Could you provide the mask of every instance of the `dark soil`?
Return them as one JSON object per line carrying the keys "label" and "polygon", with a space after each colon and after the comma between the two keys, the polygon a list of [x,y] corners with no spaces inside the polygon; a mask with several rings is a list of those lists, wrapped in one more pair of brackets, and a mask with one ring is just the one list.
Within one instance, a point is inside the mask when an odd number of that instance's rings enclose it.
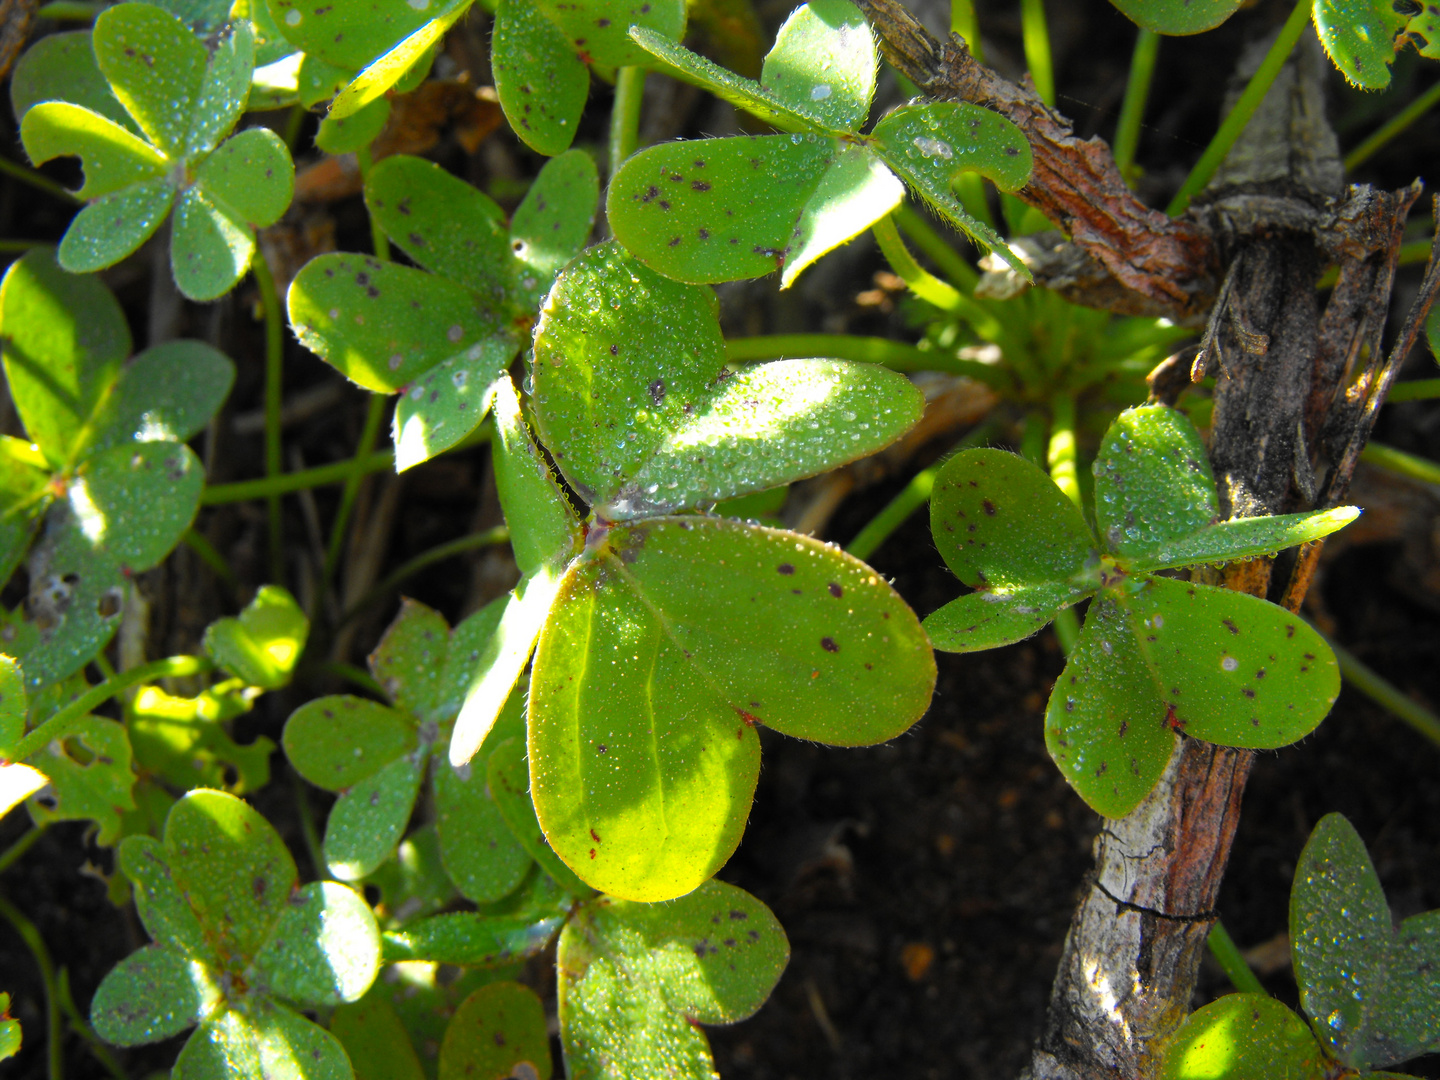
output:
{"label": "dark soil", "polygon": [[[718,1066],[726,1080],[1015,1077],[1027,1061],[1098,823],[1047,759],[1040,728],[1045,699],[1064,661],[1050,633],[1010,648],[973,656],[940,656],[937,694],[929,714],[908,734],[883,747],[843,751],[767,735],[760,788],[743,845],[721,875],[771,904],[790,936],[793,959],[772,999],[752,1021],[711,1033]],[[1296,992],[1276,936],[1286,931],[1289,882],[1306,835],[1325,812],[1344,811],[1368,844],[1397,917],[1440,906],[1440,749],[1348,689],[1329,719],[1301,745],[1258,758],[1220,907],[1226,924],[1243,948],[1270,944],[1267,988],[1292,1003]],[[1440,707],[1440,500],[1419,487],[1362,480],[1355,495],[1376,527],[1360,539],[1335,545],[1312,611],[1341,642],[1416,699]],[[2,893],[34,921],[83,1014],[103,974],[145,939],[131,910],[111,907],[102,878],[111,861],[77,826],[56,826],[0,879]],[[1223,82],[1240,44],[1284,16],[1290,4],[1265,0],[1209,36],[1166,45],[1141,155],[1154,201],[1164,201],[1213,129]],[[379,554],[375,579],[432,546],[499,520],[483,448],[427,465],[399,480],[376,479],[359,513]],[[777,299],[770,282],[726,291],[727,319],[748,333],[809,328],[905,334],[897,315],[853,304],[880,264],[857,243]],[[1051,4],[1063,101],[1082,133],[1111,133],[1134,31],[1107,3]],[[237,386],[213,439],[200,441],[215,483],[259,474],[259,437],[233,433],[232,419],[260,405],[263,351],[245,287],[212,308],[182,307],[170,332],[213,339],[238,361]],[[183,549],[145,583],[154,600],[153,654],[193,650],[207,621],[233,612],[239,600]],[[494,551],[445,562],[411,579],[404,590],[455,620],[512,585],[514,565]],[[870,560],[923,616],[957,593],[918,513]],[[19,1059],[0,1066],[6,1080],[45,1077],[43,1000],[33,958],[8,925],[0,922],[0,990],[12,992],[27,1044]],[[365,412],[359,392],[348,390],[287,434],[287,451],[308,467],[351,455]],[[199,525],[250,588],[266,579],[263,507],[243,505],[204,512]],[[1336,87],[1333,116],[1347,148],[1431,79],[1411,55],[1398,64],[1394,91],[1367,97]],[[1432,115],[1372,162],[1358,179],[1398,187],[1439,160],[1440,124]],[[0,182],[0,237],[59,237],[69,210],[8,179]],[[470,159],[448,142],[434,153],[475,183],[533,174],[536,162],[500,133]],[[310,696],[339,688],[332,676],[310,669],[294,689],[268,697],[237,725],[237,738],[278,737],[289,710]],[[1429,404],[1391,408],[1377,438],[1440,460],[1440,414]],[[144,343],[157,307],[145,253],[108,275]],[[980,5],[993,63],[1012,75],[1020,70],[1016,3]],[[308,876],[290,783],[277,754],[275,781],[254,800],[285,834]],[[301,500],[287,500],[287,564],[299,592],[314,580],[314,547]],[[849,499],[828,528],[830,538],[845,542],[905,483],[904,474]],[[339,657],[359,664],[395,608],[390,595],[349,628]],[[366,226],[357,199],[326,208],[340,249],[367,249]],[[290,398],[336,377],[292,341],[286,361]],[[178,1043],[118,1055],[133,1078],[169,1066]],[[718,129],[692,104],[672,111],[656,138]],[[76,1036],[64,1043],[68,1080],[107,1075]],[[0,852],[29,827],[19,812],[0,823]],[[1218,970],[1205,972],[1196,1004],[1227,988]],[[329,522],[337,491],[315,492],[318,520]],[[337,636],[321,626],[311,654],[330,655]],[[1440,1078],[1440,1058],[1411,1064],[1420,1075]],[[776,0],[760,10],[773,25],[791,4]],[[912,472],[944,448],[935,444],[909,465]],[[1432,374],[1428,357],[1414,358],[1414,374]],[[387,512],[383,494],[401,484]]]}

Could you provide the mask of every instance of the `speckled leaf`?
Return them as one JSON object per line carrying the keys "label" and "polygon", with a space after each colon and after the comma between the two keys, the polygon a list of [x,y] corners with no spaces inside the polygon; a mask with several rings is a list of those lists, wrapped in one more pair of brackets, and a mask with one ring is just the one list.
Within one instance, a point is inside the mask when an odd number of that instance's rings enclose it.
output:
{"label": "speckled leaf", "polygon": [[[193,111],[186,139],[185,156],[193,162],[210,153],[235,126],[246,103],[255,63],[255,45],[253,29],[249,20],[240,18],[228,24],[210,38],[207,67]],[[272,132],[262,128],[253,130],[278,139]]]}
{"label": "speckled leaf", "polygon": [[519,264],[517,304],[528,311],[536,310],[562,267],[581,252],[590,233],[598,207],[599,185],[597,169],[590,155],[580,150],[570,150],[549,161],[541,170],[514,214],[510,225],[511,249]]}
{"label": "speckled leaf", "polygon": [[840,745],[868,745],[894,737],[918,720],[928,704],[935,676],[933,655],[915,617],[888,585],[857,559],[797,534],[709,518],[662,518],[592,536],[587,557],[571,565],[540,639],[531,686],[529,744],[532,792],[545,836],[566,863],[593,887],[630,899],[661,900],[685,894],[724,865],[742,833],[759,765],[757,723],[795,736]]}
{"label": "speckled leaf", "polygon": [[9,752],[25,733],[28,703],[21,668],[12,657],[0,653],[0,760],[6,759]]}
{"label": "speckled leaf", "polygon": [[560,569],[546,565],[522,580],[510,596],[498,625],[483,649],[469,681],[464,701],[456,721],[449,749],[449,761],[456,766],[465,764],[475,755],[495,724],[529,660],[542,627],[551,611],[561,580]]}
{"label": "speckled leaf", "polygon": [[326,254],[311,260],[293,280],[288,295],[289,321],[303,344],[357,384],[380,393],[395,393],[444,360],[481,348],[497,329],[496,317],[467,289],[425,271],[351,254]]}
{"label": "speckled leaf", "polygon": [[1301,993],[1301,1006],[1310,1016],[1315,1033],[1343,1063],[1362,1069],[1393,1064],[1440,1049],[1440,993],[1432,976],[1440,957],[1440,911],[1409,917],[1393,932],[1390,912],[1377,875],[1358,834],[1341,814],[1329,814],[1316,826],[1297,864],[1290,905],[1292,956]]}
{"label": "speckled leaf", "polygon": [[424,772],[425,758],[418,753],[398,758],[343,792],[332,807],[327,823],[323,851],[331,876],[343,881],[354,881],[370,874],[393,854],[410,819]]}
{"label": "speckled leaf", "polygon": [[[434,788],[436,827],[447,872],[464,897],[478,904],[490,903],[509,894],[521,883],[533,860],[512,834],[498,806],[486,777],[484,754],[458,769],[441,760],[435,763]],[[521,715],[522,703],[516,694],[515,704],[506,710]]]}
{"label": "speckled leaf", "polygon": [[443,361],[419,376],[398,398],[392,420],[392,436],[396,451],[395,466],[397,472],[402,472],[431,458],[454,446],[479,427],[487,414],[486,391],[496,377],[503,373],[519,350],[519,343],[508,333],[499,333],[480,341],[464,353]]}
{"label": "speckled leaf", "polygon": [[517,393],[508,374],[501,374],[491,387],[495,417],[495,436],[491,446],[497,491],[509,530],[515,561],[523,575],[532,575],[546,565],[561,566],[579,552],[583,540],[580,524],[533,439],[521,410]]}
{"label": "speckled leaf", "polygon": [[114,845],[122,836],[122,819],[125,813],[135,808],[133,793],[136,777],[131,767],[132,751],[124,726],[112,720],[86,716],[66,739],[53,741],[27,762],[45,774],[50,783],[49,791],[37,796],[31,804],[31,813],[37,824],[42,826],[58,821],[92,820],[99,826],[95,841],[102,846]]}
{"label": "speckled leaf", "polygon": [[435,916],[412,923],[400,930],[388,931],[383,935],[384,958],[386,962],[418,960],[472,967],[493,968],[543,952],[564,919],[558,916],[537,921],[487,916],[477,913],[463,912]]}
{"label": "speckled leaf", "polygon": [[1091,604],[1078,642],[1050,696],[1045,723],[1046,744],[1051,756],[1075,791],[1097,812],[1109,818],[1120,818],[1130,812],[1154,786],[1168,763],[1176,737],[1166,725],[1166,710],[1124,615],[1112,601],[1103,598]]}
{"label": "speckled leaf", "polygon": [[309,628],[308,620],[290,593],[279,586],[267,585],[260,588],[253,599],[241,612],[238,618],[221,618],[205,629],[204,650],[215,662],[252,685],[272,690],[286,686],[306,644]]}
{"label": "speckled leaf", "polygon": [[11,999],[9,993],[0,993],[0,1062],[18,1054],[22,1044],[22,1032],[20,1023],[9,1014]]}
{"label": "speckled leaf", "polygon": [[384,128],[391,115],[391,104],[388,98],[380,98],[344,117],[328,115],[322,120],[314,138],[315,145],[332,155],[354,153],[369,146]]}
{"label": "speckled leaf", "polygon": [[210,960],[212,950],[201,925],[172,877],[164,847],[161,842],[148,835],[129,835],[122,840],[117,850],[120,869],[131,883],[137,911],[144,927],[153,940],[197,960]]}
{"label": "speckled leaf", "polygon": [[778,361],[732,372],[724,365],[724,347],[709,290],[669,281],[642,266],[611,244],[592,249],[560,276],[541,315],[535,347],[535,410],[541,433],[569,482],[611,520],[698,505],[817,474],[886,446],[920,418],[922,398],[902,376],[878,367],[831,360]]}
{"label": "speckled leaf", "polygon": [[977,449],[957,453],[938,473],[931,501],[931,531],[938,549],[953,573],[968,586],[1006,593],[1034,585],[1067,582],[1080,576],[1095,559],[1094,540],[1079,510],[1041,470],[1021,457],[999,450]]}
{"label": "speckled leaf", "polygon": [[[426,57],[450,28],[469,8],[474,0],[448,0],[436,10],[431,18],[382,55],[366,65],[356,77],[336,98],[331,107],[331,114],[343,119],[379,99],[399,82],[419,63],[429,67]],[[425,7],[428,13],[430,3],[426,0]]]}
{"label": "speckled leaf", "polygon": [[136,694],[129,709],[128,728],[139,771],[183,790],[199,787],[211,787],[241,794],[261,788],[269,781],[269,758],[276,744],[261,735],[247,746],[239,746],[231,739],[221,721],[240,715],[250,707],[239,687],[230,687],[231,692],[206,691],[195,697],[176,697],[149,685]]}
{"label": "speckled leaf", "polygon": [[1360,514],[1359,508],[1347,506],[1321,511],[1255,518],[1232,519],[1156,545],[1148,549],[1134,549],[1118,562],[1128,569],[1152,572],[1157,570],[1266,555],[1329,535],[1355,520]]}
{"label": "speckled leaf", "polygon": [[1186,537],[1214,523],[1220,515],[1215,483],[1204,446],[1190,420],[1182,413],[1161,404],[1131,409],[1121,413],[1106,432],[1093,465],[1097,527],[1107,548],[1126,557]]}
{"label": "speckled leaf", "polygon": [[400,609],[367,659],[369,670],[399,711],[406,713],[418,722],[430,718],[438,703],[450,641],[450,627],[442,615],[422,603],[402,597]]}
{"label": "speckled leaf", "polygon": [[276,222],[289,206],[293,192],[294,167],[284,142],[268,128],[250,128],[227,140],[203,161],[196,171],[195,183],[215,205],[224,207],[235,218],[251,226],[267,226]]}
{"label": "speckled leaf", "polygon": [[86,108],[138,133],[139,129],[112,92],[97,64],[91,42],[91,31],[87,29],[51,34],[34,41],[17,62],[11,75],[10,96],[14,116],[19,121],[33,105],[43,101],[63,100]]}
{"label": "speckled leaf", "polygon": [[1397,52],[1397,36],[1406,28],[1407,16],[1388,0],[1313,0],[1313,18],[1321,42],[1334,64],[1352,85],[1368,90],[1384,89],[1390,82],[1389,66]]}
{"label": "speckled leaf", "polygon": [[861,11],[847,0],[812,0],[792,13],[778,32],[775,45],[765,59],[760,82],[765,90],[786,107],[833,131],[856,131],[868,117],[875,86],[877,66],[875,36]]}
{"label": "speckled leaf", "polygon": [[788,961],[789,945],[776,918],[761,902],[736,887],[711,880],[689,895],[665,905],[645,905],[600,898],[581,908],[562,933],[557,958],[561,1034],[570,1080],[619,1080],[637,1075],[707,1080],[715,1075],[707,1041],[698,1024],[732,1023],[751,1015],[765,1001]]}
{"label": "speckled leaf", "polygon": [[224,203],[213,199],[201,186],[193,186],[180,195],[176,208],[171,237],[171,265],[177,288],[189,299],[201,302],[217,299],[233,288],[248,270],[255,248],[254,233],[243,216]]}
{"label": "speckled leaf", "polygon": [[330,1031],[343,1045],[355,1071],[356,1080],[425,1080],[425,1075],[410,1036],[391,1002],[381,989],[372,989],[360,1001],[339,1005],[331,1015]]}
{"label": "speckled leaf", "polygon": [[122,369],[104,401],[98,407],[83,448],[87,455],[125,442],[185,441],[203,429],[223,403],[234,380],[234,364],[221,352],[201,341],[182,340],[163,343],[141,352]]}
{"label": "speckled leaf", "polygon": [[98,278],[67,273],[57,263],[52,249],[38,248],[28,252],[10,266],[0,286],[0,349],[10,394],[25,429],[55,467],[70,465],[90,419],[99,409],[131,349],[131,336],[121,308],[111,292]]}
{"label": "speckled leaf", "polygon": [[265,941],[298,884],[294,861],[278,834],[266,819],[242,800],[221,792],[202,789],[187,793],[173,806],[166,823],[164,844],[171,875],[198,918],[222,966],[232,970],[243,969]]}
{"label": "speckled leaf", "polygon": [[154,234],[169,213],[175,201],[175,192],[168,178],[159,178],[141,182],[98,199],[83,209],[72,220],[58,249],[59,263],[73,273],[89,273],[109,267],[132,253]]}
{"label": "speckled leaf", "polygon": [[875,152],[945,219],[1004,260],[1027,281],[1031,274],[994,230],[966,211],[954,191],[955,178],[963,171],[977,172],[1005,191],[1016,191],[1028,181],[1032,166],[1032,154],[1026,137],[1014,123],[996,112],[965,102],[931,102],[902,106],[888,114],[872,130]]}
{"label": "speckled leaf", "polygon": [[434,719],[441,722],[455,719],[470,689],[484,675],[479,666],[485,649],[499,625],[509,602],[509,595],[498,598],[464,619],[452,630],[450,647],[445,664]]}
{"label": "speckled leaf", "polygon": [[1052,621],[1060,610],[1083,599],[1087,591],[1064,581],[1023,587],[1005,591],[978,591],[959,597],[925,618],[922,625],[936,649],[949,652],[971,652],[1007,645],[1030,637]]}
{"label": "speckled leaf", "polygon": [[642,27],[667,39],[677,41],[683,37],[686,24],[686,3],[682,0],[584,0],[578,3],[568,3],[561,0],[536,0],[536,4],[573,44],[587,62],[613,67],[649,63],[648,54],[633,43],[628,32],[631,27]]}
{"label": "speckled leaf", "polygon": [[1330,1074],[1329,1063],[1302,1019],[1280,1002],[1263,994],[1228,994],[1192,1013],[1165,1044],[1159,1074],[1160,1080],[1322,1080]]}
{"label": "speckled leaf", "polygon": [[366,206],[391,239],[418,264],[499,304],[509,265],[513,258],[502,209],[489,197],[436,164],[410,155],[393,155],[376,164],[365,185]]}
{"label": "speckled leaf", "polygon": [[1224,22],[1240,7],[1243,0],[1111,0],[1117,8],[1140,27],[1161,34],[1178,36],[1196,34],[1213,28]]}
{"label": "speckled leaf", "polygon": [[688,80],[708,90],[719,98],[747,111],[783,131],[812,131],[816,126],[813,120],[794,113],[754,80],[734,74],[705,57],[693,52],[671,39],[642,27],[635,27],[630,32],[631,38],[644,50],[681,74]]}
{"label": "speckled leaf", "polygon": [[33,689],[77,671],[107,641],[119,623],[124,585],[130,575],[150,568],[167,555],[193,520],[203,483],[203,466],[184,444],[155,442],[116,446],[87,460],[71,477],[65,496],[52,507],[46,532],[29,557],[31,594],[9,649],[23,661],[29,686]]}
{"label": "speckled leaf", "polygon": [[293,712],[286,723],[282,743],[290,763],[308,781],[323,789],[339,792],[369,778],[395,759],[414,750],[417,744],[414,724],[401,714],[379,703],[347,695],[336,695],[310,701]]}
{"label": "speckled leaf", "polygon": [[519,735],[502,741],[489,756],[486,772],[489,789],[509,831],[534,861],[564,890],[574,896],[588,896],[592,891],[558,856],[547,841],[539,823],[530,793],[530,775],[522,726]]}
{"label": "speckled leaf", "polygon": [[80,157],[84,171],[84,183],[75,193],[82,199],[95,199],[122,191],[133,185],[163,177],[167,168],[166,159],[141,139],[117,123],[84,107],[63,101],[49,101],[38,104],[26,113],[21,126],[21,137],[29,158],[37,165],[62,156]]}
{"label": "speckled leaf", "polygon": [[544,1008],[533,990],[514,982],[504,981],[482,987],[467,997],[457,1010],[446,1032],[439,1056],[439,1080],[506,1080],[518,1076],[531,1080],[550,1080],[552,1066]]}
{"label": "speckled leaf", "polygon": [[108,1043],[121,1046],[134,1046],[166,1039],[204,1020],[224,999],[216,973],[205,964],[165,945],[149,945],[129,955],[108,973],[94,995],[90,1014],[97,1034]]}
{"label": "speckled leaf", "polygon": [[96,19],[92,42],[98,65],[117,97],[153,145],[174,160],[183,160],[193,112],[199,102],[206,72],[207,56],[205,47],[177,17],[147,3],[121,3],[102,12]]}
{"label": "speckled leaf", "polygon": [[574,46],[531,0],[500,0],[496,10],[492,47],[492,71],[499,102],[512,129],[528,147],[551,157],[568,149],[574,138],[588,96],[590,75]]}
{"label": "speckled leaf", "polygon": [[1261,599],[1230,590],[1164,578],[1151,578],[1138,588],[1122,586],[1112,592],[1126,614],[1141,651],[1152,671],[1162,700],[1174,708],[1176,721],[1191,735],[1223,745],[1268,749],[1287,745],[1308,734],[1324,719],[1339,692],[1339,669],[1332,650],[1305,621]]}
{"label": "speckled leaf", "polygon": [[[646,264],[678,280],[700,283],[722,282],[787,270],[786,285],[808,262],[851,237],[896,206],[904,190],[882,165],[878,176],[866,167],[873,157],[865,148],[811,133],[674,142],[648,148],[628,158],[607,190],[607,214],[618,241]],[[847,206],[851,219],[822,218],[826,208]],[[803,252],[806,258],[791,270],[788,259]]]}
{"label": "speckled leaf", "polygon": [[290,896],[265,945],[256,956],[251,967],[252,986],[295,1002],[310,1005],[332,1005],[357,1000],[368,990],[378,971],[380,952],[379,930],[369,906],[355,890],[334,882],[314,882],[303,887]]}
{"label": "speckled leaf", "polygon": [[49,464],[37,447],[26,440],[0,435],[0,581],[8,581],[30,546],[41,519],[53,500],[53,496],[47,489],[51,479]]}
{"label": "speckled leaf", "polygon": [[361,70],[434,18],[431,0],[414,4],[406,0],[381,0],[361,5],[349,4],[337,5],[328,0],[268,0],[269,12],[277,28],[296,48],[329,64],[353,72]]}
{"label": "speckled leaf", "polygon": [[353,1080],[353,1071],[340,1043],[331,1034],[292,1010],[263,998],[251,996],[207,1021],[187,1041],[172,1070],[172,1080]]}

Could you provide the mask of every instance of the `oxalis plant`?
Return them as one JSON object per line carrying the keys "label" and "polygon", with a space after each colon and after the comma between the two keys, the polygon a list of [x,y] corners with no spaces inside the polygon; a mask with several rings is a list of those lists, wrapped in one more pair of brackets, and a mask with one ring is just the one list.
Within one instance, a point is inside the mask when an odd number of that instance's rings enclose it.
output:
{"label": "oxalis plant", "polygon": [[[926,712],[937,677],[933,652],[987,649],[1032,636],[1053,620],[1068,658],[1045,713],[1046,747],[1076,792],[1104,817],[1126,816],[1153,790],[1182,738],[1269,749],[1299,740],[1323,719],[1340,687],[1335,654],[1298,615],[1214,584],[1210,567],[1319,540],[1355,518],[1355,508],[1224,521],[1203,441],[1182,413],[1159,404],[1123,411],[1098,443],[1091,503],[1083,508],[1079,444],[1144,394],[1138,379],[1191,333],[1172,321],[1086,310],[1030,284],[1024,236],[1044,223],[1012,196],[1040,173],[1022,128],[994,108],[917,98],[873,119],[878,35],[848,0],[816,0],[793,11],[747,79],[682,45],[687,25],[741,26],[744,5],[499,0],[489,46],[496,100],[516,137],[548,160],[523,194],[479,189],[420,155],[379,156],[377,137],[422,81],[472,1],[177,0],[106,5],[90,29],[42,37],[18,63],[10,88],[30,161],[79,158],[82,204],[56,250],[38,246],[13,263],[0,286],[0,351],[23,437],[0,439],[0,577],[25,567],[24,599],[0,619],[0,814],[24,805],[35,825],[84,820],[115,858],[105,886],[116,905],[133,901],[150,942],[113,968],[82,1015],[61,978],[53,999],[96,1054],[191,1033],[171,1074],[192,1080],[551,1077],[553,1034],[570,1078],[714,1077],[704,1026],[743,1020],[765,1002],[789,959],[785,931],[761,901],[715,878],[740,843],[760,773],[760,728],[835,746],[877,745],[904,733]],[[458,623],[406,599],[360,671],[315,659],[338,627],[314,589],[283,589],[278,495],[304,485],[280,470],[281,308],[255,233],[286,213],[305,112],[328,103],[314,145],[356,159],[374,251],[319,254],[292,277],[283,313],[302,345],[372,397],[360,453],[344,474],[334,552],[389,399],[396,471],[484,442],[520,583]],[[1158,1052],[1161,1076],[1358,1075],[1438,1048],[1429,967],[1437,960],[1433,911],[1393,928],[1379,884],[1354,831],[1335,815],[1321,822],[1297,867],[1291,922],[1303,1017],[1260,994],[1237,994],[1196,1011]],[[135,352],[122,309],[94,272],[116,265],[155,235],[183,296],[214,301],[252,271],[267,320],[267,474],[276,579],[204,629],[192,654],[144,663],[122,629],[144,623],[140,575],[183,540],[223,578],[226,562],[191,525],[201,504],[228,501],[188,446],[225,403],[235,366],[211,345],[179,340]],[[974,376],[1023,410],[1026,455],[972,447],[927,471],[935,545],[970,592],[920,621],[890,584],[858,558],[806,535],[752,520],[792,483],[876,454],[914,430],[926,408],[916,381],[853,356]],[[917,298],[924,348],[809,339],[797,348],[724,340],[714,284],[775,275],[780,288],[865,230]],[[1431,9],[1301,0],[1280,41],[1312,19],[1337,66],[1357,85],[1380,86],[1404,41],[1432,51]],[[764,134],[635,145],[646,70],[682,79],[750,114]],[[246,798],[270,785],[274,740],[240,741],[233,722],[294,681],[280,741],[316,881],[304,885],[286,839]],[[1149,33],[1193,33],[1224,21],[1239,0],[1116,0]],[[593,82],[614,84],[610,160],[599,164],[582,126]],[[986,281],[910,208],[911,197],[989,255]],[[21,1032],[0,992],[0,1060],[17,1051]],[[311,819],[305,782],[332,797],[322,829]],[[285,138],[247,113],[292,107]],[[902,228],[951,281],[922,270],[899,235]],[[356,692],[299,693],[338,672]],[[956,352],[982,342],[1000,353],[993,363]]]}

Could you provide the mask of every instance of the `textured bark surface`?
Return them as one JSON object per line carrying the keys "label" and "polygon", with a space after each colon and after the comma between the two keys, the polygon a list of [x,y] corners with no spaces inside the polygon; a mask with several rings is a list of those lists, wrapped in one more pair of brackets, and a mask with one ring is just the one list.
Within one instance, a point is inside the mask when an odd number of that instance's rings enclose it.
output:
{"label": "textured bark surface", "polygon": [[[1031,238],[1031,268],[1040,283],[1057,285],[1068,298],[1114,311],[1162,313],[1193,324],[1209,319],[1194,372],[1216,376],[1211,456],[1227,515],[1252,516],[1338,503],[1383,395],[1414,339],[1437,284],[1434,266],[1395,352],[1382,362],[1380,347],[1404,218],[1419,189],[1388,194],[1343,186],[1334,135],[1324,120],[1319,44],[1307,40],[1292,58],[1215,180],[1186,216],[1174,220],[1144,206],[1128,191],[1104,142],[1077,139],[1065,118],[975,61],[961,41],[937,42],[894,0],[860,0],[881,34],[884,55],[933,98],[968,100],[1002,112],[1026,132],[1035,155],[1035,174],[1020,194],[1072,237]],[[1095,844],[1095,867],[1070,927],[1030,1072],[1038,1080],[1140,1080],[1154,1075],[1163,1043],[1189,1010],[1253,754],[1181,738],[1161,782],[1130,816],[1106,824]],[[1274,592],[1297,612],[1320,547],[1317,543],[1281,564],[1289,583]],[[1271,593],[1271,562],[1234,565],[1215,582],[1262,597]],[[1159,369],[1151,383],[1158,399],[1172,401],[1184,384],[1178,358]],[[1323,313],[1316,284],[1327,264],[1340,265],[1340,281]],[[1240,63],[1240,78],[1265,49],[1261,42]],[[1355,382],[1360,356],[1368,354],[1370,368]]]}

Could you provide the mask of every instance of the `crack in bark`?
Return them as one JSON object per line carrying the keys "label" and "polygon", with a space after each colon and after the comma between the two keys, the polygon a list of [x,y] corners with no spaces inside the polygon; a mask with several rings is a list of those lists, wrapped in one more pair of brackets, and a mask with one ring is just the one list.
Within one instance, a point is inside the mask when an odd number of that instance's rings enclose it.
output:
{"label": "crack in bark", "polygon": [[1120,909],[1134,912],[1167,921],[1181,923],[1212,923],[1219,920],[1219,913],[1214,910],[1191,914],[1173,914],[1121,899],[1109,891],[1099,880],[1092,877],[1089,882],[1090,886],[1103,894]]}

